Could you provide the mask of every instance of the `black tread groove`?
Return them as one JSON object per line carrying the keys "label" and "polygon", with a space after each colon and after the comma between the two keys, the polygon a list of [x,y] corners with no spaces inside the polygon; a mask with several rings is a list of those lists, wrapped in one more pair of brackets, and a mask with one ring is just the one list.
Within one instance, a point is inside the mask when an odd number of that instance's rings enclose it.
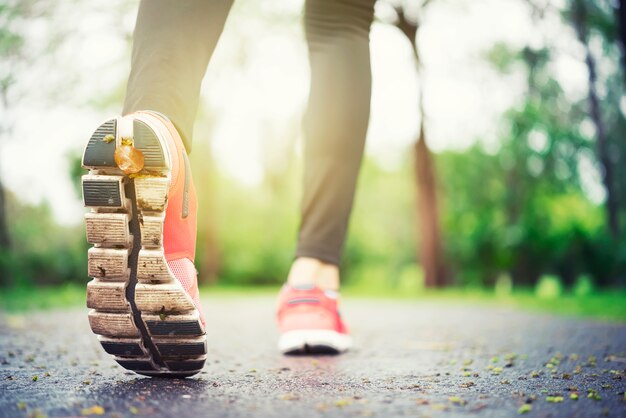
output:
{"label": "black tread groove", "polygon": [[187,320],[185,321],[146,321],[147,326],[151,334],[155,336],[201,336],[203,333],[199,324],[199,320]]}
{"label": "black tread groove", "polygon": [[133,238],[132,249],[130,254],[128,263],[131,271],[126,291],[126,298],[131,308],[133,321],[140,332],[144,345],[150,354],[154,362],[161,367],[165,367],[158,351],[153,343],[141,317],[141,313],[137,307],[135,300],[135,289],[138,281],[137,276],[139,252],[141,248],[141,236],[140,223],[138,217],[139,212],[136,203],[135,184],[132,178],[126,184],[126,192],[132,204],[132,217],[129,223],[129,228]]}
{"label": "black tread groove", "polygon": [[120,186],[118,182],[102,180],[89,180],[82,183],[84,202],[85,206],[118,207],[122,205]]}
{"label": "black tread groove", "polygon": [[166,167],[165,161],[164,152],[160,142],[155,133],[148,125],[141,121],[135,120],[133,123],[133,129],[134,143],[135,147],[143,152],[144,156],[144,166],[149,169],[158,168]]}
{"label": "black tread groove", "polygon": [[135,360],[131,359],[127,360],[117,359],[115,360],[123,367],[129,370],[134,371],[145,371],[154,370],[152,363],[150,361],[142,360]]}
{"label": "black tread groove", "polygon": [[103,140],[105,136],[110,135],[116,136],[116,125],[117,121],[115,119],[111,119],[98,127],[91,137],[87,145],[83,158],[83,166],[100,167],[117,167],[114,159],[115,141],[105,142]]}
{"label": "black tread groove", "polygon": [[118,342],[110,341],[102,341],[101,344],[105,351],[109,354],[119,356],[140,356],[144,354],[139,344],[135,343]]}
{"label": "black tread groove", "polygon": [[202,369],[204,365],[205,360],[196,360],[198,361],[190,360],[185,361],[167,361],[166,363],[169,369],[173,371],[190,371]]}
{"label": "black tread groove", "polygon": [[207,353],[205,342],[184,342],[182,343],[156,343],[156,346],[160,353],[162,357],[173,356],[197,356],[202,355]]}

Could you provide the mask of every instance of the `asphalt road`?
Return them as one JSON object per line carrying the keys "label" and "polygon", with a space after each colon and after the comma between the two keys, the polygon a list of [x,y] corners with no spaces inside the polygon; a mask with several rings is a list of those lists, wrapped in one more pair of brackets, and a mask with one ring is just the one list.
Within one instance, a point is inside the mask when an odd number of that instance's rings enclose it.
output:
{"label": "asphalt road", "polygon": [[108,416],[197,417],[278,416],[282,417],[357,416],[470,416],[501,417],[518,416],[520,407],[532,409],[524,416],[547,417],[626,417],[626,325],[580,320],[497,308],[405,301],[346,300],[343,311],[353,331],[356,347],[342,356],[284,357],[275,350],[276,334],[273,319],[274,299],[267,297],[209,297],[203,302],[209,328],[209,360],[202,374],[186,380],[150,379],[128,373],[104,353],[89,329],[85,308],[17,315],[0,314],[0,417],[107,415]]}

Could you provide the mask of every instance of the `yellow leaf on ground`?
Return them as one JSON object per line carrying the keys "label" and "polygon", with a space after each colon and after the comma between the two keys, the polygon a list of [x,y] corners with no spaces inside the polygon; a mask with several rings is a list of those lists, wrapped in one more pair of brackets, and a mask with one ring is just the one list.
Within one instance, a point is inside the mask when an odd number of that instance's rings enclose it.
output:
{"label": "yellow leaf on ground", "polygon": [[81,415],[104,415],[105,411],[105,410],[102,406],[96,405],[89,408],[85,408],[81,410]]}

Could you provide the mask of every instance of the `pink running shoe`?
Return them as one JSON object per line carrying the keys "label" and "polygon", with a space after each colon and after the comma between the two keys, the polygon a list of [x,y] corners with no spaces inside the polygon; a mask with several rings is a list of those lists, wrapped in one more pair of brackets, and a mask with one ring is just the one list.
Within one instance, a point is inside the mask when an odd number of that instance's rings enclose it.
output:
{"label": "pink running shoe", "polygon": [[297,287],[285,284],[279,294],[277,315],[280,334],[278,348],[284,354],[338,354],[345,351],[351,347],[352,341],[347,328],[340,316],[338,309],[338,293],[333,291],[324,291],[313,285],[308,287],[298,286]]}
{"label": "pink running shoe", "polygon": [[194,258],[196,239],[196,197],[187,156],[180,136],[169,120],[154,112],[137,112],[130,115],[105,121],[93,134],[87,143],[81,164],[90,171],[82,179],[84,204],[91,209],[85,216],[87,239],[93,246],[88,253],[88,273],[93,279],[87,285],[87,302],[90,326],[106,352],[125,368],[140,374],[152,376],[186,377],[198,373],[204,366],[207,351],[204,324],[200,306]]}

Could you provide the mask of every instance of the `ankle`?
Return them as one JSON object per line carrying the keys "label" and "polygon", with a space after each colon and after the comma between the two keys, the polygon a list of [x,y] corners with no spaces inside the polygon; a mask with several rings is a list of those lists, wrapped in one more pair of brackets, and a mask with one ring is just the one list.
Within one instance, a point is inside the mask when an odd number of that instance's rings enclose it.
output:
{"label": "ankle", "polygon": [[291,285],[295,286],[310,285],[314,285],[324,290],[331,290],[338,291],[340,286],[339,268],[335,265],[326,263],[314,258],[304,257],[298,257],[293,263],[290,270],[287,281]]}

